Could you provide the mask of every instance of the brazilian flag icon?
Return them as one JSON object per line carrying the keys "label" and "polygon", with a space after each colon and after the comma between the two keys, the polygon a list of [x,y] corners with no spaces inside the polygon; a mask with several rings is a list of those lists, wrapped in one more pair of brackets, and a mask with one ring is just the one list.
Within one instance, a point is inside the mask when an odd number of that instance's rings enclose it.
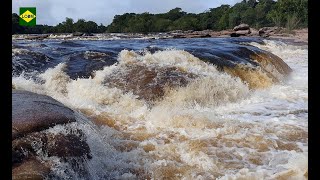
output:
{"label": "brazilian flag icon", "polygon": [[36,24],[36,8],[34,7],[20,7],[20,12],[19,25],[24,26],[35,26]]}

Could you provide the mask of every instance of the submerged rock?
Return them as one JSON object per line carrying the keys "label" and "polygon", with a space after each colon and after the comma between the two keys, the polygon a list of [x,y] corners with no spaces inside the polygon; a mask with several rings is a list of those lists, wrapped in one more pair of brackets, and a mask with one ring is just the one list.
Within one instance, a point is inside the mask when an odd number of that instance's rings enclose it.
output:
{"label": "submerged rock", "polygon": [[42,130],[53,126],[59,124],[63,124],[73,122],[75,121],[74,112],[70,109],[66,107],[61,103],[48,96],[38,94],[26,91],[17,90],[13,90],[12,93],[12,138],[14,139],[20,136],[25,134]]}
{"label": "submerged rock", "polygon": [[223,70],[228,73],[239,78],[248,83],[249,87],[254,89],[259,88],[263,88],[268,87],[275,83],[277,83],[282,80],[292,72],[292,69],[279,57],[271,53],[265,51],[263,52],[249,54],[249,58],[258,65],[254,67],[249,65],[239,64],[231,68],[229,67],[224,67]]}
{"label": "submerged rock", "polygon": [[84,157],[91,158],[90,153],[90,149],[88,145],[85,141],[84,134],[80,131],[78,131],[78,134],[69,134],[65,135],[60,133],[56,134],[45,132],[37,132],[29,134],[24,137],[16,139],[12,141],[12,163],[13,165],[17,164],[22,163],[27,159],[38,156],[37,154],[39,150],[44,151],[48,157],[55,156],[64,158],[69,157]]}
{"label": "submerged rock", "polygon": [[62,135],[64,134],[48,134],[47,137],[47,151],[49,156],[68,157],[78,157],[85,156],[90,159],[90,149],[87,143],[84,141],[83,134],[80,130],[78,133],[80,133],[78,135],[74,134]]}
{"label": "submerged rock", "polygon": [[233,76],[238,77],[248,84],[250,88],[262,88],[271,86],[273,84],[283,80],[289,75],[292,70],[281,58],[269,52],[259,49],[248,46],[243,46],[235,48],[232,47],[228,48],[224,48],[224,51],[214,50],[210,53],[205,53],[200,50],[196,52],[192,52],[192,54],[204,61],[216,65],[218,69],[227,73]]}
{"label": "submerged rock", "polygon": [[190,80],[196,78],[197,76],[191,73],[186,72],[176,67],[149,67],[135,64],[131,64],[121,68],[121,70],[116,72],[112,73],[112,76],[106,77],[105,82],[109,87],[116,87],[123,90],[126,92],[132,91],[134,95],[138,95],[140,99],[144,99],[148,101],[152,101],[162,97],[165,94],[166,88],[182,87],[187,85]]}

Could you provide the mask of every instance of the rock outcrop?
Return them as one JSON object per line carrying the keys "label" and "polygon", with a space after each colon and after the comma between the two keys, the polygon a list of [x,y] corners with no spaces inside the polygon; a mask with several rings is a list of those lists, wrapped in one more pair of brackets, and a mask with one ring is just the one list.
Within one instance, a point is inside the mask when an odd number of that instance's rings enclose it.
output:
{"label": "rock outcrop", "polygon": [[63,124],[72,122],[76,121],[72,110],[66,107],[61,103],[48,96],[41,95],[26,91],[17,90],[13,90],[12,95],[12,138],[14,139],[20,136],[22,136],[28,133],[39,131],[43,130],[58,124]]}
{"label": "rock outcrop", "polygon": [[281,31],[284,29],[280,27],[264,27],[260,29],[259,28],[258,34],[259,32],[259,36],[264,37],[269,37],[269,36],[281,33]]}
{"label": "rock outcrop", "polygon": [[30,40],[42,40],[50,36],[46,34],[42,34],[44,35],[34,35],[30,36],[32,35],[25,37],[25,39]]}
{"label": "rock outcrop", "polygon": [[234,27],[233,30],[234,32],[229,35],[232,37],[246,36],[249,35],[251,33],[250,28],[248,24],[241,24],[239,25]]}
{"label": "rock outcrop", "polygon": [[245,30],[249,30],[250,28],[248,24],[241,24],[239,25],[234,27],[233,30],[236,31]]}
{"label": "rock outcrop", "polygon": [[[47,159],[41,159],[44,157],[53,157],[63,158],[60,160],[68,162],[68,158],[84,159],[91,158],[90,152],[90,148],[87,143],[84,133],[79,129],[73,129],[68,133],[46,131],[50,128],[59,125],[67,124],[76,121],[76,119],[73,111],[51,97],[21,90],[13,90],[12,93],[12,175],[13,179],[43,179],[49,177],[52,172],[52,167],[54,163]],[[85,169],[81,169],[79,173],[85,173]],[[82,166],[80,163],[78,166]]]}

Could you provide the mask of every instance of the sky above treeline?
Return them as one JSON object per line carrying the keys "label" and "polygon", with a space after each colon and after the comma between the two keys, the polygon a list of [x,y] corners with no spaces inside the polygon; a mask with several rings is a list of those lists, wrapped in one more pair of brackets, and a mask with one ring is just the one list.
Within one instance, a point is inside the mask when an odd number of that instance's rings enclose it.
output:
{"label": "sky above treeline", "polygon": [[19,7],[37,7],[37,24],[57,25],[59,23],[65,20],[66,17],[70,17],[75,21],[82,19],[94,21],[98,24],[109,25],[112,21],[114,16],[126,13],[141,13],[145,12],[156,13],[164,13],[176,7],[180,7],[184,11],[191,13],[201,13],[210,8],[214,8],[224,4],[233,5],[242,0],[75,0],[12,0],[12,12],[19,14]]}

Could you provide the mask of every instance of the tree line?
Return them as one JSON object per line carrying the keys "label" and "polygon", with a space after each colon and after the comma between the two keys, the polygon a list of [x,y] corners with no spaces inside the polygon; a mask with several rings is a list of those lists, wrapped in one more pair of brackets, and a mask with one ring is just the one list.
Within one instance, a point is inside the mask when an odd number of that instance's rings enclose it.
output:
{"label": "tree line", "polygon": [[16,13],[12,14],[12,34],[19,34],[64,33],[80,32],[89,33],[119,32],[122,33],[137,33],[160,32],[165,32],[175,30],[205,30],[209,29],[214,30],[223,30],[232,28],[241,23],[245,23],[257,29],[261,27],[272,26],[285,27],[289,29],[308,27],[308,0],[280,0],[276,1],[272,0],[242,0],[241,2],[237,3],[233,6],[227,5],[222,5],[218,7],[210,9],[202,13],[197,14],[193,13],[188,13],[177,7],[166,13],[152,14],[147,12],[139,14],[133,13],[127,13],[120,15],[116,15],[110,25],[106,26],[102,24],[98,25],[94,22],[80,19],[75,23],[73,19],[69,18],[55,26],[41,25],[37,25],[33,27],[27,27],[19,26],[19,17]]}

